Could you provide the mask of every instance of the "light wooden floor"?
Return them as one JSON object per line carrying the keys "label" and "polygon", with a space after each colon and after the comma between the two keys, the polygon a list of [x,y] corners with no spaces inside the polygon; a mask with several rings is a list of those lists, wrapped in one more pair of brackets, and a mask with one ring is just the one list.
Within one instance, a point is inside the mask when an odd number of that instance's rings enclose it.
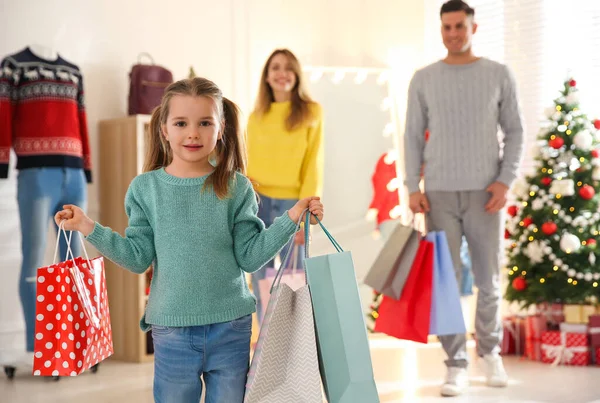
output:
{"label": "light wooden floor", "polygon": [[[436,343],[424,346],[382,337],[373,337],[371,343],[375,374],[382,402],[466,402],[489,403],[495,402],[528,403],[546,402],[567,403],[600,403],[600,367],[553,367],[544,364],[525,361],[515,357],[507,357],[504,362],[511,378],[510,387],[503,389],[486,388],[483,384],[483,376],[475,361],[471,367],[471,387],[468,394],[455,399],[441,398],[438,391],[445,373],[443,364],[444,354]],[[128,364],[108,360],[102,364],[97,374],[85,373],[78,377],[62,379],[58,382],[33,377],[21,372],[11,382],[0,374],[0,402],[5,403],[85,403],[152,402],[152,383],[153,369],[152,364]]]}

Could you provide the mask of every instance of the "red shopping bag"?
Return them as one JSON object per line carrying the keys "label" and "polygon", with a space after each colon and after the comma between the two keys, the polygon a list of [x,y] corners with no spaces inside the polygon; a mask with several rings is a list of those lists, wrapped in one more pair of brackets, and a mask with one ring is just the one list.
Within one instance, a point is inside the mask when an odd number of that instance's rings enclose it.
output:
{"label": "red shopping bag", "polygon": [[37,270],[37,292],[33,376],[75,376],[90,368],[113,354],[113,347],[103,257],[92,259],[75,258]]}
{"label": "red shopping bag", "polygon": [[433,280],[433,265],[434,243],[421,239],[420,244],[403,291],[399,300],[384,296],[379,308],[379,315],[376,320],[374,330],[401,339],[410,340],[423,343],[427,343],[429,333]]}

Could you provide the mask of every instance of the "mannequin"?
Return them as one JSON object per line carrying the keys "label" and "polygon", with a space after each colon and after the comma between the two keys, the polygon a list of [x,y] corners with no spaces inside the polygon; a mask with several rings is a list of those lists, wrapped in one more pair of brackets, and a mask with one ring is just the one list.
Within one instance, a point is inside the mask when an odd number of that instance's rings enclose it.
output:
{"label": "mannequin", "polygon": [[[87,183],[91,183],[91,157],[83,90],[83,76],[78,66],[63,59],[53,46],[33,44],[21,51],[6,57],[0,62],[0,69],[6,79],[3,83],[10,91],[0,92],[0,109],[3,113],[0,122],[0,179],[7,178],[10,162],[8,157],[12,148],[17,157],[17,198],[20,220],[22,259],[19,286],[19,293],[26,326],[26,356],[23,363],[32,364],[35,339],[36,306],[36,268],[52,263],[44,261],[50,218],[65,204],[87,205]],[[25,85],[35,90],[28,92],[24,90],[19,98],[11,99],[4,94],[18,93]],[[60,260],[66,260],[66,243],[61,238],[60,247]],[[35,94],[44,89],[52,91],[53,97],[40,97]],[[73,254],[79,256],[79,245],[73,244]],[[50,121],[45,121],[47,115],[52,117]],[[18,107],[19,113],[13,113]]]}
{"label": "mannequin", "polygon": [[58,59],[58,52],[54,48],[34,43],[29,46],[29,48],[33,54],[42,59],[54,62]]}

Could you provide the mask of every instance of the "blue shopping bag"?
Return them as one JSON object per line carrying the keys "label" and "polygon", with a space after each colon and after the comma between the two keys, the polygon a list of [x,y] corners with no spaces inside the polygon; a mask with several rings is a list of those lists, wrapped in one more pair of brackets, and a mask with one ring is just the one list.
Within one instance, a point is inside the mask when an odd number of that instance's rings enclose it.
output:
{"label": "blue shopping bag", "polygon": [[460,300],[460,293],[452,259],[446,237],[445,232],[441,231],[427,233],[426,240],[434,243],[434,259],[433,282],[430,321],[430,334],[438,336],[456,334],[462,334],[466,333],[466,328]]}
{"label": "blue shopping bag", "polygon": [[468,245],[464,235],[462,239],[461,251],[460,253],[462,266],[461,285],[461,296],[468,296],[473,295],[473,282],[472,265]]}
{"label": "blue shopping bag", "polygon": [[[351,253],[343,250],[323,225],[319,222],[323,230],[336,249],[337,253],[313,257],[309,257],[309,243],[307,238],[305,244],[305,269],[313,306],[320,370],[328,403],[379,403],[379,399],[374,376],[365,321]],[[308,238],[310,227],[310,215],[307,209],[305,225],[305,237]]]}

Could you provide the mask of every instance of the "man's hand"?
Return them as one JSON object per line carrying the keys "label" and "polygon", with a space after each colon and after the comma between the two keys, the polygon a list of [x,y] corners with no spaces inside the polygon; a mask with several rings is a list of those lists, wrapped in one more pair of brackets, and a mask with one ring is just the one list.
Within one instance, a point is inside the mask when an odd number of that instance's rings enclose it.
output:
{"label": "man's hand", "polygon": [[414,192],[409,195],[409,207],[414,214],[421,213],[427,213],[430,209],[428,200],[425,194],[418,191],[419,192]]}
{"label": "man's hand", "polygon": [[485,190],[492,194],[488,202],[485,206],[486,211],[491,214],[496,213],[503,209],[507,202],[507,193],[509,189],[508,186],[501,182],[496,181]]}

